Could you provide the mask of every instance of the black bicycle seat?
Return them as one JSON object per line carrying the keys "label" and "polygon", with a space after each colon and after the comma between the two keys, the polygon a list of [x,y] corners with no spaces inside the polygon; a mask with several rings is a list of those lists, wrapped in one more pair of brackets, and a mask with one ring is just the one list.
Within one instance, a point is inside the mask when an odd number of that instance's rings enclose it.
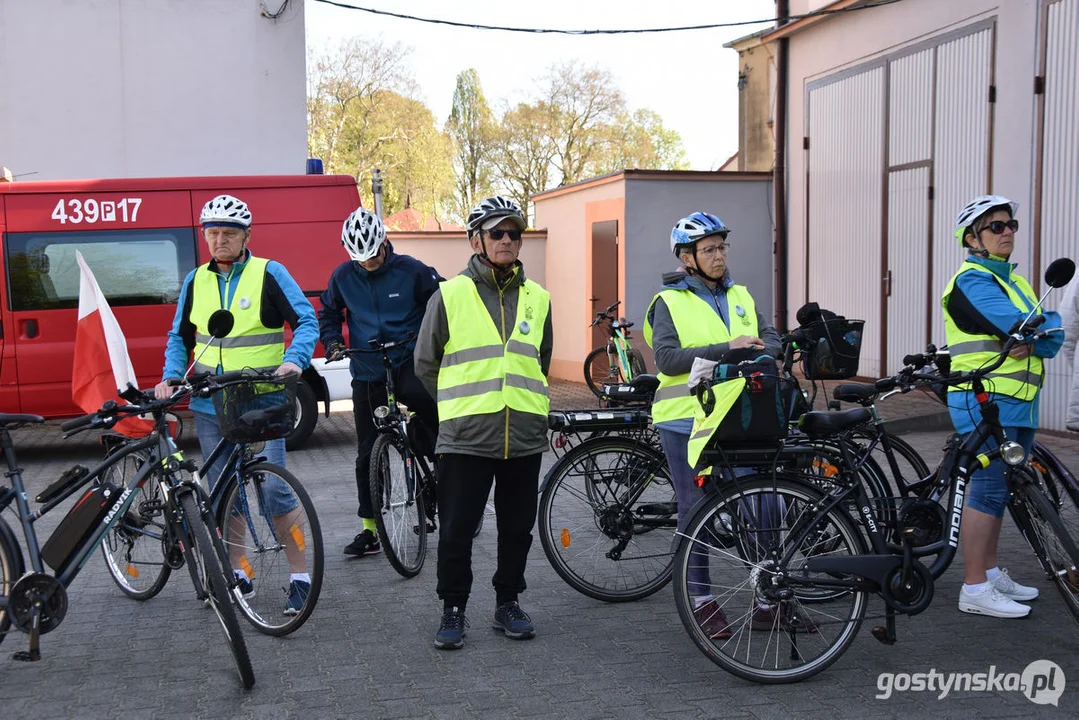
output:
{"label": "black bicycle seat", "polygon": [[46,420],[39,415],[27,414],[16,414],[0,413],[0,427],[8,424],[37,423],[42,423]]}
{"label": "black bicycle seat", "polygon": [[836,386],[833,391],[833,397],[837,400],[845,402],[860,404],[866,406],[873,404],[880,392],[872,385],[856,383],[849,383]]}
{"label": "black bicycle seat", "polygon": [[872,417],[871,413],[865,408],[853,408],[848,410],[836,412],[822,411],[812,411],[804,414],[799,418],[798,425],[802,432],[812,438],[821,438],[838,433],[869,421]]}

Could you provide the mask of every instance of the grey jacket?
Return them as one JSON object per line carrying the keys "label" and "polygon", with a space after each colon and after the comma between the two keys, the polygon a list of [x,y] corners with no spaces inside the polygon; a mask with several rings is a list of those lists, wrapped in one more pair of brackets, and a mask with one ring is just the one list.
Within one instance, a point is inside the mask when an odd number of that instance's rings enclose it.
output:
{"label": "grey jacket", "polygon": [[[547,448],[547,417],[506,409],[497,413],[468,416],[440,422],[436,452],[496,458],[522,457],[544,452]],[[514,274],[499,288],[493,270],[482,262],[478,255],[473,255],[467,267],[460,274],[471,278],[476,284],[479,295],[503,341],[507,340],[506,331],[511,332],[516,318],[518,291],[525,278],[523,267],[518,261]],[[415,372],[432,396],[437,398],[437,381],[445,346],[449,339],[449,329],[445,307],[440,289],[429,299],[414,354]],[[551,312],[547,314],[540,349],[540,364],[545,377],[549,371],[553,342]],[[503,314],[510,325],[503,327]]]}

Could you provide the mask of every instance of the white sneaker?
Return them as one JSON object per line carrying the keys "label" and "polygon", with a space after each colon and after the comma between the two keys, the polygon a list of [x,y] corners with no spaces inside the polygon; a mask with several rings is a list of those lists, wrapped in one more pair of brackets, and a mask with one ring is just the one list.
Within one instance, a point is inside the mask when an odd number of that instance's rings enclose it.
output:
{"label": "white sneaker", "polygon": [[993,587],[1002,595],[1012,600],[1024,602],[1033,600],[1039,597],[1039,591],[1037,588],[1021,585],[1010,578],[1007,569],[1001,569],[999,575],[993,583]]}
{"label": "white sneaker", "polygon": [[1032,609],[1016,602],[1000,593],[994,586],[990,585],[987,589],[977,593],[968,593],[965,587],[961,588],[958,604],[959,610],[966,613],[985,615],[1000,618],[1022,618],[1028,616]]}

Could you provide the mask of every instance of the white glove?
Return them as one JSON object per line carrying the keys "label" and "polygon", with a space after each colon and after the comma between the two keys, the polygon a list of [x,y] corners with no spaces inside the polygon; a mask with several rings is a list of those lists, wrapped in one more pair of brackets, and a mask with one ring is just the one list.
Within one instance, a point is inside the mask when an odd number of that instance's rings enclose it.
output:
{"label": "white glove", "polygon": [[687,385],[691,388],[695,388],[701,381],[710,381],[712,377],[714,368],[719,363],[699,357],[694,359]]}

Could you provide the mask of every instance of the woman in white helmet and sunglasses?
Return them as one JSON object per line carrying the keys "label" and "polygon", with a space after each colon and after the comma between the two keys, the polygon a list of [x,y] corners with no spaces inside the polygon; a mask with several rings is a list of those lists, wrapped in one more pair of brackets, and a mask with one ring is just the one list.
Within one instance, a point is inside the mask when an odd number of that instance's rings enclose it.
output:
{"label": "woman in white helmet and sunglasses", "polygon": [[[346,347],[341,329],[347,322],[350,348],[370,349],[369,340],[396,341],[418,333],[427,302],[443,279],[435,269],[412,257],[395,253],[387,238],[382,220],[374,213],[362,207],[349,214],[342,228],[342,244],[350,259],[335,268],[321,297],[319,329],[327,360],[340,360]],[[355,474],[362,529],[344,549],[344,554],[359,557],[380,551],[369,489],[370,454],[376,437],[372,411],[386,402],[385,371],[380,354],[360,354],[351,357],[353,405],[358,445]],[[418,415],[425,432],[418,436],[430,446],[422,449],[429,455],[433,452],[433,438],[438,426],[435,403],[415,375],[413,368],[414,341],[390,350],[395,376],[395,386],[399,399]]]}
{"label": "woman in white helmet and sunglasses", "polygon": [[[970,372],[995,361],[1011,327],[1037,307],[1038,299],[1027,280],[1014,271],[1018,264],[1010,261],[1016,244],[1018,204],[1002,196],[986,195],[974,199],[956,214],[955,237],[967,256],[947,286],[942,297],[946,337],[950,350],[952,371]],[[961,523],[965,575],[957,606],[963,612],[1002,618],[1027,617],[1031,608],[1023,603],[1038,598],[1038,589],[1017,584],[997,563],[997,549],[1004,512],[1009,500],[1003,463],[999,459],[972,474]],[[1038,424],[1039,397],[1045,374],[1043,360],[1056,356],[1064,340],[1060,332],[1035,342],[1014,347],[1003,364],[986,378],[986,387],[1000,411],[1000,421],[1007,436],[1030,451]],[[957,433],[970,434],[981,419],[980,406],[969,388],[949,388],[948,407]],[[1060,314],[1039,310],[1046,318],[1043,329],[1061,327]]]}

